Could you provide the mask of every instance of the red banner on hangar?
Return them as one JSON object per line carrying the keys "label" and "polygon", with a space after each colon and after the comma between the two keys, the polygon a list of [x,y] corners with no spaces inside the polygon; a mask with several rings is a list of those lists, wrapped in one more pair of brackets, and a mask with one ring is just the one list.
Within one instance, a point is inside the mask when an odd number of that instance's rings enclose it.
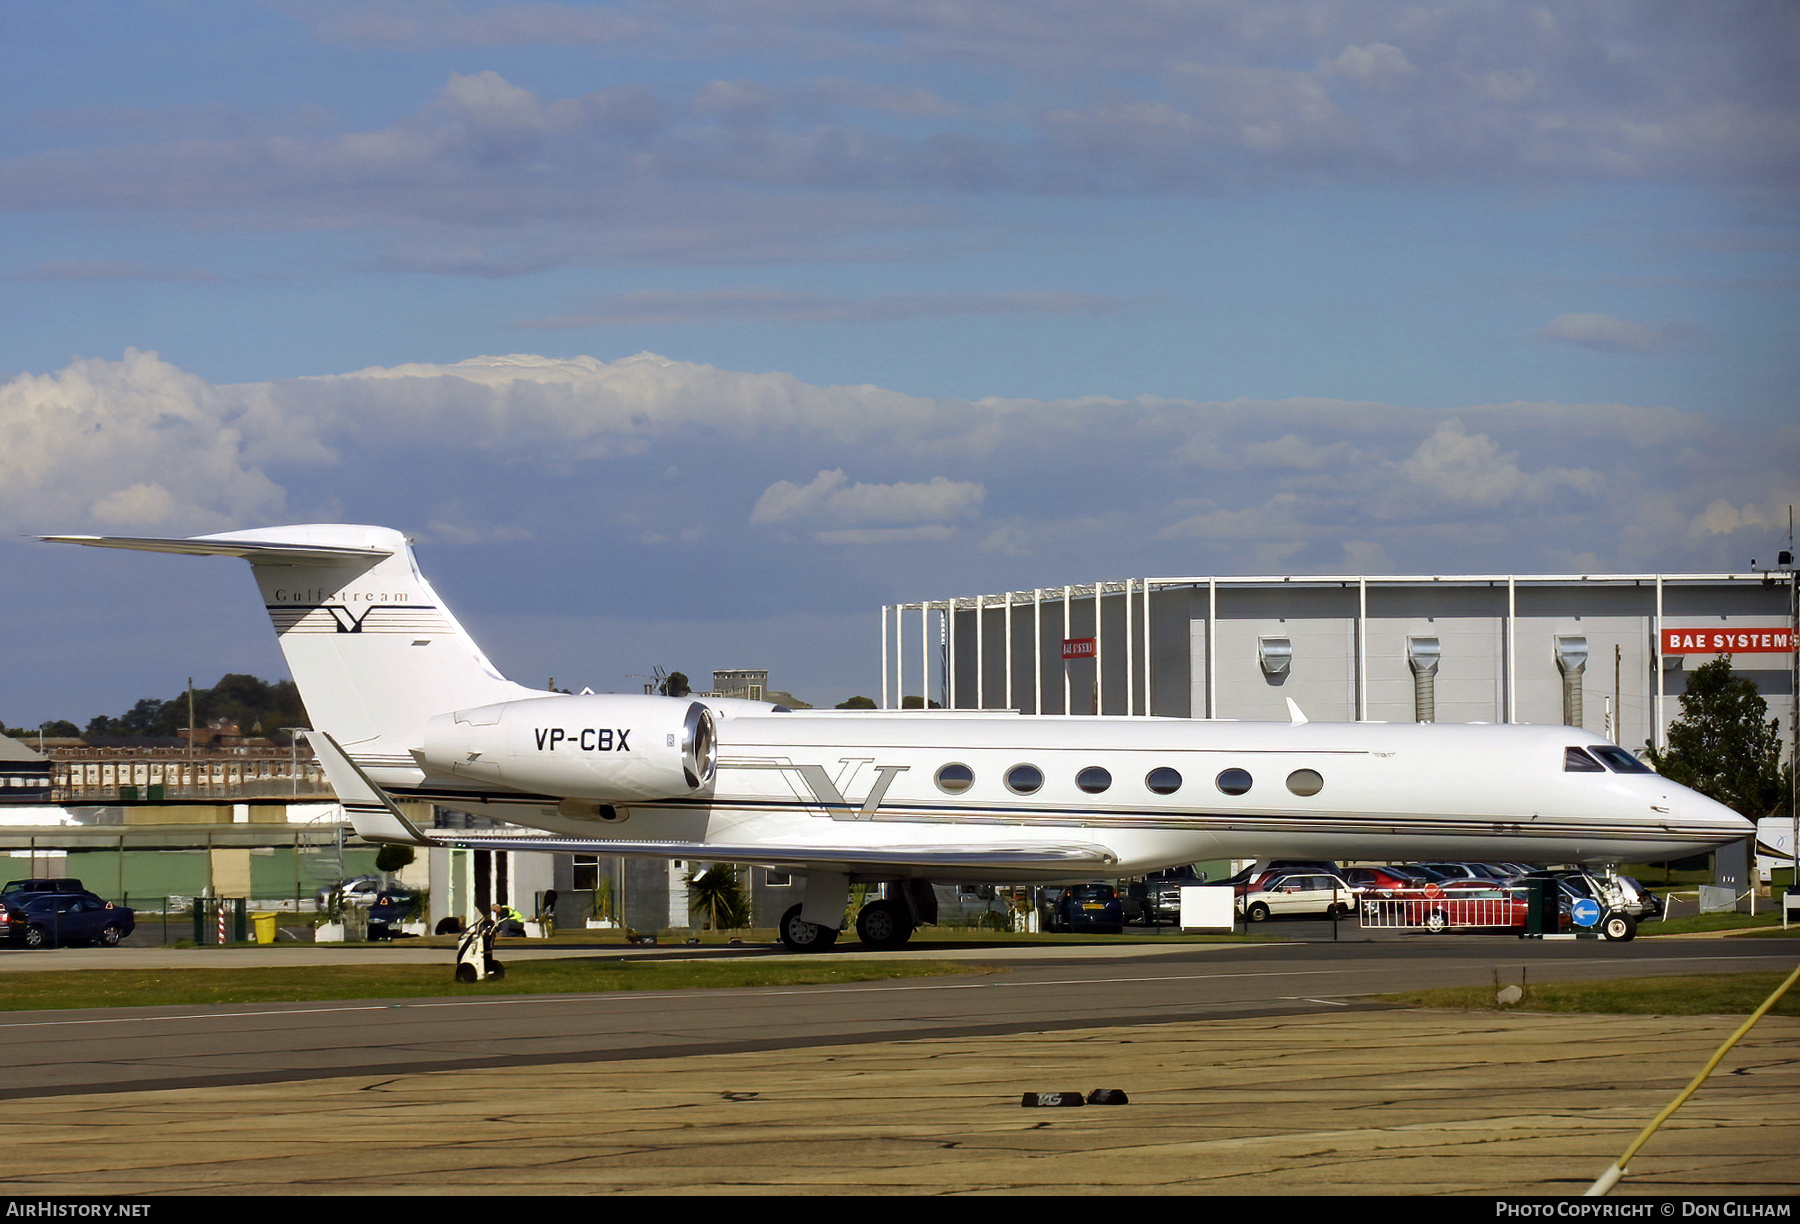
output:
{"label": "red banner on hangar", "polygon": [[1062,639],[1062,656],[1064,660],[1077,659],[1088,659],[1095,658],[1097,654],[1097,638],[1080,638]]}
{"label": "red banner on hangar", "polygon": [[1661,631],[1662,654],[1784,653],[1793,651],[1793,631],[1787,628],[1769,629],[1698,629],[1666,628]]}

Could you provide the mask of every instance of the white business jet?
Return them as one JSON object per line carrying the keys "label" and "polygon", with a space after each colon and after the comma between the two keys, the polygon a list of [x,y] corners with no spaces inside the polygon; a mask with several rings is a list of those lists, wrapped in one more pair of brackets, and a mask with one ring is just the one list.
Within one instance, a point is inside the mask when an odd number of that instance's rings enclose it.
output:
{"label": "white business jet", "polygon": [[[249,562],[315,730],[311,737],[330,781],[364,840],[424,846],[444,844],[757,864],[805,875],[804,899],[783,917],[780,936],[794,950],[824,949],[838,938],[852,881],[895,885],[862,908],[854,924],[865,945],[896,948],[936,915],[931,882],[1064,882],[1134,875],[1193,860],[1228,858],[1454,859],[1610,863],[1690,856],[1750,835],[1748,820],[1658,775],[1597,735],[1565,726],[1308,723],[1295,706],[1289,723],[961,712],[795,712],[760,702],[639,695],[547,694],[504,679],[432,591],[401,532],[373,526],[301,525],[179,539],[55,536],[50,541],[159,552],[240,557]],[[403,815],[394,798],[419,799],[493,817],[538,834],[429,833]]]}

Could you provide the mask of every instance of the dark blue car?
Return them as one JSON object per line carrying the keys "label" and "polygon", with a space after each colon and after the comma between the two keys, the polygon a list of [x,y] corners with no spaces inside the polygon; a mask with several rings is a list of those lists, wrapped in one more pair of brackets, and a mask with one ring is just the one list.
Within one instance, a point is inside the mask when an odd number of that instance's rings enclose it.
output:
{"label": "dark blue car", "polygon": [[1123,907],[1113,887],[1103,883],[1092,883],[1073,886],[1065,890],[1057,905],[1055,926],[1062,931],[1089,930],[1116,933],[1122,932],[1124,922]]}
{"label": "dark blue car", "polygon": [[133,909],[107,901],[88,891],[77,893],[56,893],[16,896],[0,904],[0,937],[11,944],[34,948],[50,947],[65,943],[89,943],[101,946],[116,946],[136,928]]}

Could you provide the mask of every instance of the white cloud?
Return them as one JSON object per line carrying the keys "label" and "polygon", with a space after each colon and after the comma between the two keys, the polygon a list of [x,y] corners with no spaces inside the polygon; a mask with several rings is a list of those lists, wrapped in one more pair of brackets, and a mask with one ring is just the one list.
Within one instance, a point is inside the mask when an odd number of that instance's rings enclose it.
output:
{"label": "white cloud", "polygon": [[[496,277],[576,263],[827,258],[852,248],[891,257],[899,233],[924,244],[948,216],[944,201],[1001,190],[1031,194],[1205,192],[1259,185],[1585,183],[1595,180],[1723,182],[1787,192],[1800,148],[1800,107],[1790,89],[1792,23],[1780,4],[1672,20],[1655,7],[1598,2],[1545,23],[1497,6],[1444,1],[1373,7],[1286,0],[1242,8],[1143,0],[1043,17],[1040,6],[1007,0],[981,6],[908,4],[629,6],[613,13],[553,4],[464,6],[437,3],[289,9],[328,41],[410,47],[590,46],[599,56],[681,63],[661,88],[621,83],[565,96],[489,69],[447,73],[442,86],[350,131],[315,107],[274,113],[216,105],[29,116],[41,143],[0,161],[0,198],[13,211],[155,211],[194,226],[373,232],[388,247],[365,267]],[[711,53],[766,79],[703,80],[689,66]],[[897,62],[930,87],[891,84]]]}
{"label": "white cloud", "polygon": [[1697,334],[1698,330],[1694,325],[1676,321],[1658,328],[1601,314],[1565,313],[1534,333],[1535,338],[1604,351],[1643,353],[1662,351],[1679,344]]}
{"label": "white cloud", "polygon": [[938,475],[927,482],[899,482],[892,484],[858,484],[834,491],[826,500],[823,511],[828,515],[846,522],[899,522],[968,517],[978,512],[986,494],[982,485],[975,482],[959,482]]}
{"label": "white cloud", "polygon": [[1333,59],[1321,65],[1322,71],[1346,77],[1365,85],[1378,84],[1416,71],[1399,48],[1387,43],[1372,43],[1364,46],[1348,46]]}
{"label": "white cloud", "polygon": [[1429,488],[1445,499],[1492,507],[1512,497],[1524,487],[1527,479],[1516,463],[1517,453],[1504,453],[1489,435],[1464,433],[1459,421],[1446,421],[1400,465],[1410,479]]}
{"label": "white cloud", "polygon": [[1387,551],[1380,543],[1363,540],[1345,540],[1342,545],[1347,569],[1353,572],[1368,574],[1391,573],[1396,569]]}
{"label": "white cloud", "polygon": [[[1572,547],[1617,567],[1672,569],[1740,564],[1745,529],[1767,532],[1793,499],[1800,429],[1750,436],[1702,415],[1653,405],[1529,403],[1463,406],[1453,415],[1404,406],[1311,399],[1210,403],[1147,398],[933,400],[873,387],[818,387],[784,374],[736,372],[643,354],[614,361],[520,355],[218,387],[146,352],[0,383],[0,530],[200,531],[244,527],[294,517],[394,522],[435,541],[479,546],[526,538],[689,546],[714,571],[748,566],[773,584],[840,582],[812,571],[781,576],[795,544],[911,544],[932,566],[907,582],[979,590],[1020,557],[1054,558],[1053,573],[1019,573],[1014,584],[1121,573],[1182,573],[1388,565],[1417,570],[1551,566]],[[902,580],[885,569],[867,577],[872,591]],[[799,467],[810,479],[771,479]]]}
{"label": "white cloud", "polygon": [[1769,523],[1756,507],[1747,505],[1741,509],[1723,497],[1711,502],[1703,512],[1693,518],[1690,530],[1697,535],[1719,535],[1728,534],[1746,527],[1768,527]]}
{"label": "white cloud", "polygon": [[130,350],[122,361],[79,360],[54,375],[21,375],[0,386],[0,521],[15,530],[141,527],[176,530],[217,530],[280,512],[285,494],[248,457],[236,398],[160,360],[155,354]]}
{"label": "white cloud", "polygon": [[1272,441],[1255,443],[1245,448],[1244,455],[1245,461],[1254,465],[1306,471],[1321,471],[1341,455],[1349,444],[1341,442],[1321,444],[1288,433]]}
{"label": "white cloud", "polygon": [[846,474],[840,469],[820,472],[816,478],[806,486],[798,486],[788,481],[777,482],[764,491],[753,509],[750,521],[752,525],[763,525],[790,521],[816,514],[826,499],[847,480]]}
{"label": "white cloud", "polygon": [[[926,482],[898,482],[891,484],[847,484],[847,475],[841,469],[821,471],[813,481],[803,487],[788,481],[777,482],[763,491],[750,516],[751,525],[765,525],[809,519],[827,519],[842,523],[910,523],[968,517],[978,513],[986,492],[979,483],[951,481],[941,475]],[[856,542],[851,533],[835,532],[827,542]]]}
{"label": "white cloud", "polygon": [[1162,527],[1155,536],[1162,540],[1193,539],[1239,541],[1261,544],[1269,544],[1274,536],[1284,540],[1302,526],[1300,515],[1302,504],[1299,494],[1284,491],[1258,505],[1239,510],[1219,509],[1191,516]]}

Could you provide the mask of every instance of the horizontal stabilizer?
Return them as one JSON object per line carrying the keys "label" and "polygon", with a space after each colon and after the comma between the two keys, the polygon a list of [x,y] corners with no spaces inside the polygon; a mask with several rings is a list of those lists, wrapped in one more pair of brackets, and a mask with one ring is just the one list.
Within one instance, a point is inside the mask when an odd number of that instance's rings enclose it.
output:
{"label": "horizontal stabilizer", "polygon": [[742,863],[798,870],[877,871],[913,868],[982,871],[1066,869],[1074,875],[1116,864],[1118,856],[1100,845],[1078,843],[1051,843],[999,845],[918,846],[883,848],[820,845],[806,846],[708,842],[565,838],[553,836],[457,834],[434,837],[435,843],[470,849],[535,851]]}
{"label": "horizontal stabilizer", "polygon": [[350,561],[369,561],[392,555],[389,551],[377,549],[351,549],[272,540],[256,540],[247,533],[229,533],[221,536],[185,538],[121,537],[79,535],[42,536],[42,541],[131,550],[190,555],[219,555],[245,558],[255,564],[330,566]]}
{"label": "horizontal stabilizer", "polygon": [[387,794],[360,769],[328,733],[310,730],[305,732],[342,806],[360,837],[370,842],[427,846],[433,844],[398,808]]}

